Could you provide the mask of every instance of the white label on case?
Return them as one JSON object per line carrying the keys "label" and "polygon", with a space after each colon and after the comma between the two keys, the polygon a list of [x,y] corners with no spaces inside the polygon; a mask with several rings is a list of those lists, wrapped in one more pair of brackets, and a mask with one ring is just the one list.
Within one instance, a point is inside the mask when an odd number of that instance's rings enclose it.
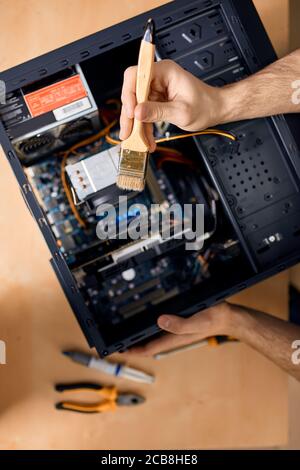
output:
{"label": "white label on case", "polygon": [[85,97],[69,104],[63,106],[54,110],[52,110],[56,120],[59,121],[88,109],[91,108],[91,104],[89,98]]}

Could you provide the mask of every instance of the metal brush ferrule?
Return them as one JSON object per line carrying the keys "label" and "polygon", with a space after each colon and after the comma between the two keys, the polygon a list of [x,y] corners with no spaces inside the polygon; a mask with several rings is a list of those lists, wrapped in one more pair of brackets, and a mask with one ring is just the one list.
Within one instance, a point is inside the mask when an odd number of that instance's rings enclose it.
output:
{"label": "metal brush ferrule", "polygon": [[129,150],[130,149],[123,149],[120,156],[119,163],[118,173],[123,175],[135,177],[145,179],[147,169],[148,159],[148,153]]}

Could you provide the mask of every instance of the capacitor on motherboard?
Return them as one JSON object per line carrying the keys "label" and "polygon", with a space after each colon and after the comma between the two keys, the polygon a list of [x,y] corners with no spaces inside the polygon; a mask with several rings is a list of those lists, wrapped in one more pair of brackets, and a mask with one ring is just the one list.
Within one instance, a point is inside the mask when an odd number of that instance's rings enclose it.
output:
{"label": "capacitor on motherboard", "polygon": [[122,272],[122,278],[128,282],[132,281],[136,276],[136,271],[132,268],[130,268]]}

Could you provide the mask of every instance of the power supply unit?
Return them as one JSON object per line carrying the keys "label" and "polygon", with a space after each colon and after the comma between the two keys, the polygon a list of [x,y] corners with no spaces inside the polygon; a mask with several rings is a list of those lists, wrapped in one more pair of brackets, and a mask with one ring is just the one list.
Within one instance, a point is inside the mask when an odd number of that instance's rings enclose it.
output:
{"label": "power supply unit", "polygon": [[[218,129],[236,135],[235,142],[216,134],[163,143],[151,157],[144,192],[125,192],[116,187],[118,148],[113,145],[118,135],[118,122],[123,74],[126,67],[136,63],[144,25],[150,16],[155,21],[157,57],[173,60],[208,84],[219,87],[244,78],[276,60],[276,56],[251,0],[177,0],[5,71],[0,76],[6,87],[6,99],[0,106],[0,137],[2,146],[18,182],[28,208],[39,226],[51,253],[51,264],[88,342],[102,356],[123,350],[160,333],[156,320],[161,313],[170,312],[186,317],[204,309],[300,261],[300,149],[299,116],[277,116],[228,124]],[[163,213],[173,204],[180,205],[202,203],[205,231],[201,246],[186,251],[183,239],[177,236],[178,222],[175,214],[172,231],[165,236],[163,225],[157,224],[150,237],[133,240],[111,236],[113,225],[108,227],[108,238],[100,239],[97,231],[103,222],[103,215],[99,210],[105,203],[113,207],[115,220],[122,234],[139,214],[137,206],[158,207]],[[156,137],[181,132],[164,122],[155,126]],[[129,197],[130,206],[122,204],[124,195]],[[150,222],[156,220],[157,214],[153,211]]]}

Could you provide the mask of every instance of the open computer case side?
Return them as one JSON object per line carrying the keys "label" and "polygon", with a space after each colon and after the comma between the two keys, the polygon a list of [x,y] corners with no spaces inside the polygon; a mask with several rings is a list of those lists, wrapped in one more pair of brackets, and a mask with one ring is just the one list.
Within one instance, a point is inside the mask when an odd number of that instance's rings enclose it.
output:
{"label": "open computer case side", "polygon": [[[82,63],[86,60],[112,49],[117,46],[141,37],[146,20],[151,16],[155,21],[158,33],[179,22],[208,8],[220,6],[233,34],[251,74],[275,60],[276,56],[251,0],[240,1],[236,0],[177,0],[111,27],[5,71],[0,74],[0,79],[5,81],[7,93],[12,91],[77,63]],[[143,331],[137,337],[129,337],[121,344],[106,344],[99,331],[76,285],[72,274],[56,244],[54,237],[43,212],[35,196],[3,126],[0,121],[0,138],[3,149],[18,181],[23,198],[30,212],[38,224],[51,252],[51,263],[72,308],[90,346],[95,347],[100,355],[104,356],[118,350],[124,350],[135,342],[142,340],[158,332],[159,328],[155,325]],[[207,298],[205,303],[195,304],[192,309],[182,312],[182,316],[187,316],[274,274],[300,261],[300,253],[296,253],[277,266],[259,271],[253,262],[257,274],[247,281],[213,297]],[[280,116],[271,119],[273,125],[284,142],[289,142],[288,154],[296,170],[300,175],[299,158],[299,149],[291,134],[290,125],[293,130],[299,123],[299,117],[285,119]],[[226,198],[222,197],[223,203],[231,220],[243,241],[243,236]],[[214,170],[201,146],[199,147],[209,171],[215,183]]]}

